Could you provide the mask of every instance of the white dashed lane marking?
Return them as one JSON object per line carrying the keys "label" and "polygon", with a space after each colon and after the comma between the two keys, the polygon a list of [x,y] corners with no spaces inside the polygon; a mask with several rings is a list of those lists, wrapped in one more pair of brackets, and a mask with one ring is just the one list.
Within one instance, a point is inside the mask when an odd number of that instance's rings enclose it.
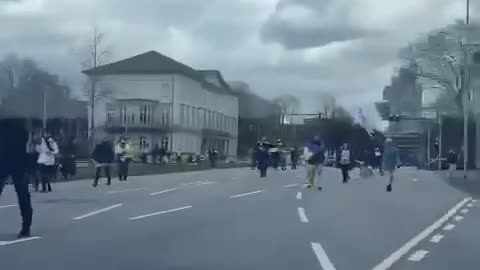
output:
{"label": "white dashed lane marking", "polygon": [[8,241],[0,241],[0,246],[5,246],[20,243],[35,240],[43,238],[41,237],[28,237],[30,238],[16,239],[18,240]]}
{"label": "white dashed lane marking", "polygon": [[256,191],[247,193],[241,194],[230,196],[230,198],[236,198],[246,196],[255,194],[264,192],[264,190],[260,190]]}
{"label": "white dashed lane marking", "polygon": [[79,220],[95,215],[111,210],[122,206],[122,204],[116,204],[105,208],[94,211],[78,217],[72,218],[75,220]]}
{"label": "white dashed lane marking", "polygon": [[465,198],[448,211],[447,213],[424,230],[419,234],[413,238],[393,253],[372,269],[373,270],[384,270],[388,269],[395,263],[411,251],[411,250],[435,231],[440,228],[462,208],[466,204],[471,201],[471,198]]}
{"label": "white dashed lane marking", "polygon": [[301,222],[305,223],[309,222],[305,212],[304,208],[300,207],[298,209],[297,207],[298,214],[301,221]]}
{"label": "white dashed lane marking", "polygon": [[474,204],[471,203],[467,204],[467,207],[471,207],[470,208],[474,206],[472,205]]}
{"label": "white dashed lane marking", "polygon": [[311,243],[312,247],[313,250],[323,270],[334,270],[336,269],[323,248],[320,243]]}
{"label": "white dashed lane marking", "polygon": [[469,211],[469,209],[462,209],[460,212],[464,214],[467,214]]}
{"label": "white dashed lane marking", "polygon": [[464,219],[464,217],[462,216],[458,216],[458,215],[454,217],[454,220],[458,222]]}
{"label": "white dashed lane marking", "polygon": [[301,200],[302,198],[302,192],[298,192],[296,196],[297,201],[298,200]]}
{"label": "white dashed lane marking", "polygon": [[167,210],[154,213],[152,213],[144,215],[128,218],[131,220],[135,220],[142,219],[159,215],[170,213],[178,211],[192,208],[192,206],[187,206],[183,207]]}
{"label": "white dashed lane marking", "polygon": [[430,240],[430,242],[435,243],[439,243],[444,237],[444,236],[440,234],[437,234],[433,236]]}
{"label": "white dashed lane marking", "polygon": [[289,185],[282,186],[285,188],[298,187],[299,187],[299,184],[291,184]]}
{"label": "white dashed lane marking", "polygon": [[16,207],[16,205],[3,205],[5,206],[0,206],[0,210],[1,209],[7,208]]}
{"label": "white dashed lane marking", "polygon": [[177,190],[177,188],[173,188],[171,189],[164,190],[157,192],[155,192],[148,195],[153,196],[166,193],[171,192]]}
{"label": "white dashed lane marking", "polygon": [[424,250],[418,250],[409,257],[408,260],[411,261],[417,262],[422,260],[429,252],[430,251]]}
{"label": "white dashed lane marking", "polygon": [[448,231],[452,230],[455,226],[454,224],[448,224],[446,225],[442,228],[444,231]]}
{"label": "white dashed lane marking", "polygon": [[145,188],[139,188],[135,189],[121,190],[115,191],[111,191],[105,192],[108,194],[115,194],[124,193],[138,191],[143,191],[148,189]]}

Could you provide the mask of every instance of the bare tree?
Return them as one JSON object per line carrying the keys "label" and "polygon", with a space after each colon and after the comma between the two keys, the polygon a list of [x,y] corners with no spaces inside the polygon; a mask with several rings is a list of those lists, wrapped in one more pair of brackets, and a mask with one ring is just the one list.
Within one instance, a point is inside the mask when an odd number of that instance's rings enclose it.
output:
{"label": "bare tree", "polygon": [[297,112],[300,106],[300,102],[298,98],[294,96],[290,95],[283,95],[273,99],[273,102],[279,106],[281,110],[281,125],[285,124],[287,115],[293,114]]}
{"label": "bare tree", "polygon": [[322,93],[320,97],[322,108],[321,113],[323,113],[325,117],[335,118],[336,108],[336,97],[329,93]]}
{"label": "bare tree", "polygon": [[112,50],[109,47],[105,45],[105,34],[99,30],[97,26],[94,26],[92,38],[88,43],[86,47],[85,58],[83,59],[82,66],[89,71],[88,74],[88,79],[84,88],[84,94],[88,100],[90,108],[90,117],[89,136],[92,143],[94,143],[95,133],[95,110],[97,101],[112,95],[112,90],[104,85],[99,85],[99,79],[96,73],[96,68],[104,64],[106,59]]}

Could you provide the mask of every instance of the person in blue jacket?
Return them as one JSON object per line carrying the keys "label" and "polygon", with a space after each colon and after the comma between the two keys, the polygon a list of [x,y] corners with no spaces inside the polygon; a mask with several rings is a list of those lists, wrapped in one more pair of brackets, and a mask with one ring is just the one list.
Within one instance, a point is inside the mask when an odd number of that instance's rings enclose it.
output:
{"label": "person in blue jacket", "polygon": [[323,190],[322,189],[321,185],[317,185],[317,177],[319,178],[321,174],[323,169],[323,165],[325,161],[325,152],[326,148],[319,136],[315,136],[311,142],[307,143],[304,149],[304,157],[306,162],[307,176],[307,188],[315,187],[319,190]]}
{"label": "person in blue jacket", "polygon": [[387,192],[391,192],[392,190],[392,186],[394,178],[394,173],[396,169],[400,167],[400,163],[399,152],[398,148],[396,147],[391,138],[387,138],[385,144],[383,156],[383,167],[384,171],[386,171],[389,176],[389,181],[387,187]]}

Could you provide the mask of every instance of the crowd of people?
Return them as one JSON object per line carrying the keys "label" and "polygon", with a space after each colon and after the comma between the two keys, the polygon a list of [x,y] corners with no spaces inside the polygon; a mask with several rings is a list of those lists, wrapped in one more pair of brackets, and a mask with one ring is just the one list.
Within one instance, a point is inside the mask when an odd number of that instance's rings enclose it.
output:
{"label": "crowd of people", "polygon": [[[300,157],[304,159],[306,171],[306,186],[309,188],[314,188],[322,191],[322,187],[317,183],[322,173],[324,164],[326,164],[328,154],[327,147],[320,137],[315,136],[312,140],[306,143],[302,153],[295,147],[287,149],[281,139],[277,139],[276,143],[270,143],[265,136],[257,143],[252,152],[252,161],[251,168],[260,171],[260,178],[266,178],[268,168],[286,170],[287,166],[287,156],[290,155],[291,170],[297,169]],[[391,138],[387,138],[383,146],[377,146],[373,149],[372,156],[362,161],[354,160],[351,148],[348,143],[344,143],[339,149],[335,151],[335,165],[340,169],[343,183],[347,183],[350,179],[350,170],[359,166],[361,175],[373,175],[372,170],[377,170],[383,177],[385,170],[388,174],[387,192],[391,192],[396,168],[400,166],[400,160],[399,151]]]}

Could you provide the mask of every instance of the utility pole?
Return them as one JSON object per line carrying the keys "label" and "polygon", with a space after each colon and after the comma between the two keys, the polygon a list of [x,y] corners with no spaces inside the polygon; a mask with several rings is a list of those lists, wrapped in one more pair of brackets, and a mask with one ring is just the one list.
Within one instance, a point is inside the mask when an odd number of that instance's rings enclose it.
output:
{"label": "utility pole", "polygon": [[43,133],[45,133],[47,129],[47,89],[48,88],[44,87],[43,98],[43,115],[42,119],[43,129]]}
{"label": "utility pole", "polygon": [[463,63],[464,68],[462,76],[462,95],[463,105],[464,127],[464,177],[466,180],[468,169],[467,171],[468,161],[468,134],[469,118],[468,120],[469,114],[469,84],[468,79],[469,75],[468,64],[469,64],[468,59],[469,54],[468,51],[468,26],[470,23],[470,0],[467,0],[466,5],[465,38],[463,49],[464,56]]}
{"label": "utility pole", "polygon": [[439,134],[438,151],[438,170],[441,171],[442,169],[442,158],[441,160],[442,154],[442,134],[443,133],[442,131],[443,121],[441,113],[438,114],[439,120]]}

